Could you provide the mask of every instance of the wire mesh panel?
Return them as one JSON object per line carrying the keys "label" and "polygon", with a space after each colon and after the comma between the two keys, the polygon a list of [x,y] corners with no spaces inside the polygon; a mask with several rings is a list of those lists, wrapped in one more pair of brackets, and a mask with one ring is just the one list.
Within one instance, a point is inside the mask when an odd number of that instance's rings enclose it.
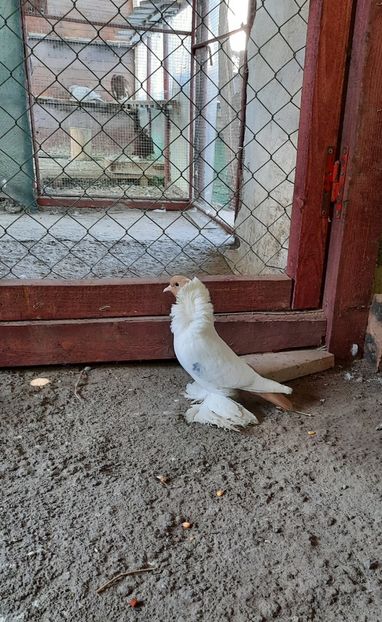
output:
{"label": "wire mesh panel", "polygon": [[[19,54],[17,81],[14,66],[1,65],[0,109],[8,124],[0,136],[0,166],[9,155],[10,127],[17,128],[28,111],[30,127],[25,126],[24,160],[0,171],[0,237],[2,245],[0,276],[4,278],[64,278],[150,276],[180,272],[188,274],[259,274],[282,271],[286,264],[308,10],[308,0],[258,0],[232,0],[23,0],[21,15],[17,0],[6,0],[7,9],[0,23],[0,36],[11,36]],[[9,93],[21,88],[24,116],[9,107]],[[19,197],[17,175],[29,165],[29,175],[23,180],[29,190],[29,199]],[[33,189],[38,203],[31,199]]]}

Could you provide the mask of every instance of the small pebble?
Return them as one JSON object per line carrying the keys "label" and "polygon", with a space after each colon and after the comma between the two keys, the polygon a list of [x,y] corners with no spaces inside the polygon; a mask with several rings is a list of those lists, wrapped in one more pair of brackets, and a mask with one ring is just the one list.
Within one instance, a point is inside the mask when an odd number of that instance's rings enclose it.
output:
{"label": "small pebble", "polygon": [[186,521],[182,523],[183,530],[184,529],[189,529],[193,526],[192,525],[190,522]]}
{"label": "small pebble", "polygon": [[312,547],[314,547],[318,546],[319,542],[319,540],[317,536],[313,534],[312,533],[309,537],[309,541]]}
{"label": "small pebble", "polygon": [[308,431],[308,435],[312,437],[316,435],[317,433],[314,431]]}
{"label": "small pebble", "polygon": [[372,560],[367,560],[364,565],[367,570],[374,570],[378,569],[380,565],[378,560],[374,560],[376,559]]}
{"label": "small pebble", "polygon": [[51,381],[47,378],[38,377],[40,378],[35,378],[31,380],[30,384],[32,387],[36,387],[40,388],[50,384]]}

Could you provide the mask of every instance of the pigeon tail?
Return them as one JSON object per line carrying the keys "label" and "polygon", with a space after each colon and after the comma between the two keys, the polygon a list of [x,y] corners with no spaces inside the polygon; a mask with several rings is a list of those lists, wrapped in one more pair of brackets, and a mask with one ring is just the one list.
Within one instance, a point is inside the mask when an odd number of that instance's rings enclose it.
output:
{"label": "pigeon tail", "polygon": [[205,399],[199,404],[195,404],[188,409],[184,417],[188,423],[200,423],[212,425],[229,430],[239,431],[240,428],[250,425],[258,424],[259,422],[255,415],[249,411],[240,404],[225,396],[214,393],[207,393]]}
{"label": "pigeon tail", "polygon": [[257,374],[252,383],[252,384],[245,387],[239,387],[243,389],[243,390],[255,393],[276,393],[289,395],[293,392],[292,388],[274,381],[260,376]]}

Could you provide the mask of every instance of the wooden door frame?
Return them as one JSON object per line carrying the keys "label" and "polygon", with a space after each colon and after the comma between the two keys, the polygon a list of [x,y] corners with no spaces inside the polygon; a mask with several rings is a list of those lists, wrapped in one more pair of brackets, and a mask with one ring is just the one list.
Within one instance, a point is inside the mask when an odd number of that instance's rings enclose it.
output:
{"label": "wooden door frame", "polygon": [[326,192],[325,185],[325,176],[329,153],[338,158],[341,135],[341,124],[347,75],[349,51],[351,46],[353,17],[356,0],[342,0],[338,2],[331,0],[314,0],[310,4],[307,38],[307,47],[302,95],[296,170],[289,245],[287,273],[294,281],[292,305],[293,309],[314,309],[322,306],[322,294],[325,275],[326,257],[331,215],[330,210],[330,188]]}
{"label": "wooden door frame", "polygon": [[348,161],[343,194],[343,206],[338,218],[333,220],[329,249],[323,304],[328,323],[327,342],[329,349],[340,358],[349,359],[354,343],[362,353],[371,299],[379,246],[382,235],[382,3],[375,0],[358,0],[355,19],[352,51],[346,100],[341,149],[348,151]]}

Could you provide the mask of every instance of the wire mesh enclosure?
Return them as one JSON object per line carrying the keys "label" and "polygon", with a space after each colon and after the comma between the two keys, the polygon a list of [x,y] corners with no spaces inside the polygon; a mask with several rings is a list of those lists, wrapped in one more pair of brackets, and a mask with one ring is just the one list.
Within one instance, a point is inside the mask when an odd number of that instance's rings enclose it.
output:
{"label": "wire mesh enclosure", "polygon": [[283,271],[286,265],[309,3],[303,0],[243,0],[22,0],[5,0],[5,13],[0,19],[0,38],[4,41],[0,69],[0,277],[5,278],[66,278],[152,276],[183,272],[187,274],[265,274]]}

